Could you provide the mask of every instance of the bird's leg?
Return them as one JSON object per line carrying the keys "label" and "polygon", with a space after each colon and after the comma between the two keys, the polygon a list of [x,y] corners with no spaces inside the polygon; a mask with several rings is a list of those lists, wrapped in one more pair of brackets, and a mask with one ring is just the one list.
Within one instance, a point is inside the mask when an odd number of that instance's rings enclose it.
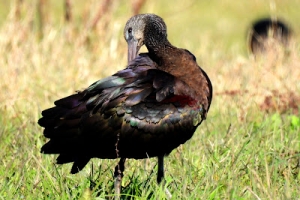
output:
{"label": "bird's leg", "polygon": [[[127,158],[121,157],[120,160],[115,168],[114,177],[115,181],[114,185],[116,197],[115,198],[116,200],[120,199],[121,185],[122,181],[123,173],[125,167],[124,166],[126,159]],[[118,147],[120,138],[120,133],[118,133],[117,136],[117,140],[115,145],[116,149],[116,157],[119,158],[119,151]]]}
{"label": "bird's leg", "polygon": [[157,178],[157,182],[159,185],[164,177],[164,156],[158,156],[158,169]]}
{"label": "bird's leg", "polygon": [[[157,182],[159,185],[164,178],[164,156],[158,156],[158,169],[157,178]],[[168,189],[166,188],[165,187],[165,192],[167,196],[168,199],[171,199],[172,197],[172,196]],[[163,186],[164,188],[165,181],[163,182]]]}
{"label": "bird's leg", "polygon": [[115,200],[116,199],[120,199],[121,186],[123,174],[123,172],[125,168],[124,163],[125,165],[126,158],[122,158],[122,156],[118,164],[115,168],[114,177],[115,181],[114,185],[116,196]]}

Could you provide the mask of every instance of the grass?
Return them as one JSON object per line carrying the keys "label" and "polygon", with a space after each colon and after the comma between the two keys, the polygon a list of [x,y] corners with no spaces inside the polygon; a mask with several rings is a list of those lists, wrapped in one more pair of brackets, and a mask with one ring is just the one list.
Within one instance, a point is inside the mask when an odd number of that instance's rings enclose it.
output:
{"label": "grass", "polygon": [[[170,41],[176,46],[186,48],[195,54],[199,63],[211,78],[214,88],[214,99],[206,121],[199,127],[192,139],[172,152],[165,160],[166,176],[166,186],[172,194],[174,199],[298,199],[300,195],[300,143],[300,133],[299,99],[300,94],[299,43],[299,1],[292,0],[288,3],[281,1],[261,1],[233,2],[228,0],[220,1],[176,1],[172,4],[162,1],[147,1],[141,12],[153,12],[163,17],[167,23]],[[46,1],[47,18],[43,19],[42,39],[40,35],[34,2],[24,1],[19,6],[21,16],[14,15],[19,1],[15,0],[9,4],[5,1],[0,1],[0,56],[1,91],[0,99],[0,199],[107,199],[113,196],[113,171],[116,161],[93,159],[81,173],[74,175],[69,174],[70,165],[61,166],[55,165],[55,156],[47,156],[40,154],[40,148],[46,141],[42,134],[42,128],[36,124],[42,110],[51,106],[55,100],[86,87],[95,81],[125,67],[127,60],[126,44],[122,35],[122,30],[126,21],[131,15],[131,8],[127,1],[115,1],[110,9],[99,22],[95,30],[87,28],[101,3],[91,0],[85,3],[73,1],[73,22],[64,23],[62,5],[55,1]],[[293,39],[287,52],[271,52],[260,58],[255,59],[247,54],[246,41],[247,29],[254,20],[268,14],[284,18],[293,28]],[[127,161],[122,191],[126,197],[140,199],[166,199],[164,189],[156,185],[156,159]]]}

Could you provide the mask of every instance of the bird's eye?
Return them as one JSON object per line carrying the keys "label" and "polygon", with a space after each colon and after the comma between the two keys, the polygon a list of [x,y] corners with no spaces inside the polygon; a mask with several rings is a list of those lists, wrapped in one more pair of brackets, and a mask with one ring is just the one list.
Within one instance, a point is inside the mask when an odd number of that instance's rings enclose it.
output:
{"label": "bird's eye", "polygon": [[132,29],[131,27],[128,29],[128,33],[132,33]]}

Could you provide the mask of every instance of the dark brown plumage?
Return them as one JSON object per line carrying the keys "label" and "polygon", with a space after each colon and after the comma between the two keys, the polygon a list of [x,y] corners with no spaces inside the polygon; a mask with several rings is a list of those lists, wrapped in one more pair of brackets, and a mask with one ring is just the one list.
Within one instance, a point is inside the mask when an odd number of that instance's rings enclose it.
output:
{"label": "dark brown plumage", "polygon": [[[127,23],[123,34],[129,45],[128,59],[129,63],[126,69],[119,71],[111,76],[96,82],[83,91],[77,93],[59,100],[55,102],[55,107],[42,111],[42,117],[38,122],[44,129],[44,135],[51,140],[42,147],[42,153],[49,154],[59,154],[57,164],[73,163],[71,173],[76,173],[82,169],[91,158],[112,159],[121,158],[120,162],[116,169],[115,176],[121,178],[126,158],[141,159],[151,157],[159,157],[158,183],[163,177],[163,157],[192,137],[196,129],[206,117],[212,98],[212,85],[207,75],[197,64],[195,58],[189,51],[174,47],[167,39],[166,25],[161,18],[153,14],[143,14],[132,17]],[[145,44],[149,52],[140,55],[133,60],[140,47]]]}
{"label": "dark brown plumage", "polygon": [[[278,19],[264,18],[256,21],[251,27],[249,31],[248,37],[249,43],[249,48],[250,52],[256,55],[267,52],[268,50],[276,48],[276,44],[280,44],[281,47],[285,48],[288,46],[290,37],[291,37],[291,30],[290,28],[285,22]],[[272,39],[270,44],[269,40]]]}

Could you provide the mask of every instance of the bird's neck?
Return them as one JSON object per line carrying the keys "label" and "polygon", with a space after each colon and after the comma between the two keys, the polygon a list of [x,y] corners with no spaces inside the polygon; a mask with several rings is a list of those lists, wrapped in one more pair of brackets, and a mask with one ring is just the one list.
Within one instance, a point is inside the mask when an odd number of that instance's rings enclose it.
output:
{"label": "bird's neck", "polygon": [[186,84],[190,88],[180,88],[179,94],[185,93],[191,97],[196,100],[202,101],[203,96],[202,91],[206,89],[210,83],[204,75],[203,72],[194,59],[193,56],[186,51],[175,47],[169,43],[167,45],[165,42],[164,46],[157,48],[149,50],[149,55],[152,60],[157,63],[157,68],[170,74],[177,78]]}
{"label": "bird's neck", "polygon": [[166,62],[167,63],[168,63],[170,58],[168,55],[176,49],[168,40],[153,40],[153,42],[150,42],[146,43],[146,46],[149,52],[149,54],[150,58],[154,61],[160,66],[164,66]]}

